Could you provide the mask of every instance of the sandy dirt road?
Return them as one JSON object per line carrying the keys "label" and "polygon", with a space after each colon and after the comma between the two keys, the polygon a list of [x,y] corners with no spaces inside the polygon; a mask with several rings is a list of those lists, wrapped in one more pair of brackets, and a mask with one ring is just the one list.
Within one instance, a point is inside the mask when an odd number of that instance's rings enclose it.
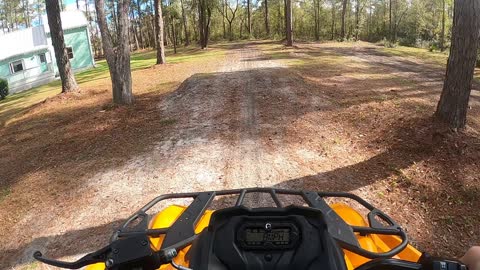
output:
{"label": "sandy dirt road", "polygon": [[[224,61],[211,73],[196,73],[184,81],[177,90],[161,97],[160,102],[147,112],[152,120],[169,123],[157,131],[146,151],[134,152],[127,161],[108,168],[102,168],[76,182],[72,192],[58,196],[57,204],[44,204],[36,197],[38,206],[25,213],[7,235],[0,237],[0,260],[6,262],[8,267],[31,266],[33,250],[40,250],[53,257],[71,259],[105,245],[111,232],[134,211],[158,195],[166,193],[268,186],[309,190],[343,191],[356,193],[396,218],[423,247],[431,247],[433,242],[438,250],[453,250],[448,244],[458,236],[446,234],[436,226],[435,219],[445,208],[450,214],[458,210],[453,207],[438,207],[438,212],[426,210],[436,208],[438,201],[428,205],[434,196],[422,199],[420,195],[450,192],[441,181],[451,179],[450,171],[443,171],[445,159],[452,168],[451,155],[433,143],[424,121],[415,122],[425,109],[420,105],[433,103],[433,96],[437,97],[442,78],[440,68],[432,75],[423,65],[378,53],[376,49],[362,48],[358,49],[305,45],[290,54],[291,58],[308,60],[313,63],[323,56],[336,55],[332,60],[294,68],[283,59],[269,56],[256,44],[241,44],[228,51]],[[434,189],[414,182],[418,170],[422,179],[440,179]],[[253,202],[268,203],[263,197],[252,197]],[[436,233],[447,236],[439,240],[435,237]],[[336,63],[339,54],[344,57],[340,64]],[[453,251],[458,254],[463,248],[457,246]],[[207,60],[200,65],[210,65]],[[431,106],[424,115],[430,114]],[[439,156],[440,162],[432,157]]]}
{"label": "sandy dirt road", "polygon": [[[38,216],[48,216],[47,210],[36,209],[22,219],[12,235],[23,235],[22,240],[17,242],[3,239],[8,256],[15,256],[16,265],[30,264],[33,250],[40,250],[57,257],[71,258],[104,244],[110,231],[133,211],[161,193],[212,190],[246,187],[273,186],[288,187],[283,182],[318,172],[326,153],[321,143],[323,130],[328,130],[327,126],[319,125],[317,118],[309,115],[329,106],[320,92],[312,91],[311,87],[303,82],[302,78],[286,68],[280,60],[270,60],[254,46],[246,45],[229,51],[224,64],[214,73],[196,74],[184,81],[178,89],[164,98],[155,113],[162,119],[172,122],[164,132],[163,139],[155,143],[152,151],[136,156],[120,166],[100,172],[89,178],[69,196],[72,200],[61,204],[61,214],[55,210],[50,214],[54,220],[34,218]],[[74,205],[81,201],[81,207],[76,209]],[[43,228],[36,235],[35,228]],[[261,198],[251,198],[257,202]]]}

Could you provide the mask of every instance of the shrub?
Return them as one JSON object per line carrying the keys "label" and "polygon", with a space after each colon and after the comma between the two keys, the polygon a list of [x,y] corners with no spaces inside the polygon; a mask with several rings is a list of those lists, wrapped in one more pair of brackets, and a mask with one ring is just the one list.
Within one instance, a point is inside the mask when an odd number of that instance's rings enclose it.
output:
{"label": "shrub", "polygon": [[8,81],[5,79],[0,78],[0,99],[4,99],[8,94],[8,89],[9,91],[8,85]]}
{"label": "shrub", "polygon": [[397,44],[385,38],[383,38],[378,44],[387,48],[393,48],[397,46]]}

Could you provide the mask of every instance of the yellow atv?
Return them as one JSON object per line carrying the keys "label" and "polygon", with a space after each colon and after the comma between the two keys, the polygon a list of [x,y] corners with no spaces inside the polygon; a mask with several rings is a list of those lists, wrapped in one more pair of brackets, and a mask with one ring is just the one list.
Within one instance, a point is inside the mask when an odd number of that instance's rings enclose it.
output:
{"label": "yellow atv", "polygon": [[[464,265],[456,261],[434,258],[419,251],[409,244],[407,236],[400,226],[387,215],[359,197],[349,193],[314,192],[267,188],[253,188],[210,192],[168,194],[159,196],[131,216],[113,235],[109,245],[74,262],[64,262],[46,258],[38,251],[34,253],[34,258],[44,263],[62,268],[75,269],[87,266],[87,270],[113,269],[117,270],[134,269],[226,270],[255,269],[261,270],[286,269],[302,270],[306,269],[345,270],[467,270]],[[244,206],[245,197],[253,194],[267,194],[274,203],[275,207],[248,208]],[[160,202],[180,198],[190,198],[194,200],[187,206],[170,205],[152,217],[146,213]],[[366,209],[365,217],[345,203],[326,204],[325,198],[334,198],[347,199],[355,202]],[[234,199],[231,207],[223,208],[215,211],[208,209],[215,200],[218,205],[218,198]],[[297,205],[284,206],[280,197],[284,198],[290,196],[300,198],[301,202]]]}

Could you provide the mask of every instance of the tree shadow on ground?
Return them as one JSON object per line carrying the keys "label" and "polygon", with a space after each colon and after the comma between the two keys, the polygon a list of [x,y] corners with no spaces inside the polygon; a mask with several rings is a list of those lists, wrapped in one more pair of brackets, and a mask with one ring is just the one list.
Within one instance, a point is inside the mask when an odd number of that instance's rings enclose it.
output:
{"label": "tree shadow on ground", "polygon": [[[399,203],[412,201],[417,204],[426,203],[429,210],[423,217],[438,226],[428,226],[429,232],[416,235],[415,241],[420,249],[435,254],[452,258],[461,255],[467,248],[480,240],[478,235],[462,243],[456,234],[446,234],[446,228],[457,225],[459,230],[467,232],[475,229],[475,223],[471,223],[472,219],[479,219],[480,215],[470,211],[479,207],[478,188],[468,187],[461,175],[452,172],[459,172],[466,166],[474,165],[478,158],[480,139],[473,137],[440,132],[444,127],[428,118],[418,118],[406,122],[392,130],[387,139],[392,144],[386,151],[364,161],[348,166],[341,167],[333,170],[282,182],[274,187],[301,190],[350,192],[393,177],[398,185],[397,189],[405,189],[407,197],[400,199]],[[72,230],[62,234],[38,238],[14,250],[0,250],[4,256],[11,257],[40,250],[49,256],[60,257],[77,256],[94,250],[106,245],[111,234],[124,220],[120,219],[100,226],[77,230]],[[420,162],[427,162],[429,166],[438,170],[439,178],[435,180],[440,189],[434,189],[427,183],[417,182],[401,172]],[[268,199],[257,197],[247,198],[246,204],[253,207],[272,205]],[[214,201],[213,209],[232,206],[236,199],[228,197]],[[393,209],[387,212],[402,226],[406,223],[403,216]],[[457,142],[469,145],[468,149],[458,149]],[[447,239],[445,243],[439,243],[438,237]],[[382,210],[385,204],[377,205]],[[466,218],[460,215],[470,213]],[[32,263],[32,259],[22,263]],[[286,205],[292,201],[283,201]],[[447,243],[456,243],[452,247]],[[460,157],[465,162],[457,161]],[[366,201],[373,201],[367,196]],[[454,199],[446,200],[447,196]],[[459,205],[459,201],[465,202]]]}
{"label": "tree shadow on ground", "polygon": [[[432,210],[427,216],[433,219],[445,214],[456,216],[478,206],[478,196],[463,184],[464,168],[478,165],[479,139],[468,135],[452,136],[439,131],[426,112],[416,114],[409,106],[422,106],[422,102],[407,99],[414,92],[416,81],[392,92],[388,89],[389,79],[342,80],[340,74],[352,69],[331,65],[323,65],[324,71],[315,65],[292,68],[274,68],[195,75],[186,80],[175,92],[168,94],[151,93],[138,95],[136,104],[128,108],[111,108],[107,99],[99,103],[79,102],[82,97],[72,97],[71,103],[57,110],[49,110],[48,104],[35,108],[31,115],[21,119],[2,130],[1,153],[13,153],[0,157],[1,188],[5,189],[16,188],[16,194],[24,193],[23,197],[2,199],[11,203],[5,211],[14,210],[17,204],[27,209],[37,203],[28,196],[31,192],[54,205],[66,199],[79,196],[78,191],[85,181],[97,173],[119,168],[133,158],[156,151],[155,145],[167,138],[181,139],[184,134],[209,140],[226,140],[233,145],[237,140],[252,139],[252,124],[260,132],[282,136],[288,132],[293,121],[320,111],[327,115],[338,115],[336,125],[348,127],[355,133],[369,134],[371,126],[358,125],[360,121],[373,122],[374,118],[361,120],[355,106],[384,103],[385,99],[378,97],[387,93],[403,104],[403,113],[386,124],[380,121],[381,137],[369,136],[369,142],[363,142],[362,147],[379,147],[385,150],[363,161],[314,175],[287,180],[278,186],[298,189],[352,191],[395,176],[395,181],[412,200],[425,201]],[[16,249],[0,250],[1,261],[23,254],[28,247],[49,243],[46,247],[54,247],[53,257],[69,256],[85,252],[88,247],[104,245],[93,240],[102,235],[110,235],[108,231],[121,221],[117,220],[98,226],[77,230],[71,230],[64,234],[35,239],[33,234]],[[402,171],[425,161],[439,176],[437,184],[448,189],[430,190],[427,183],[411,181]],[[475,198],[473,205],[442,204],[435,196],[438,192],[451,193],[453,197],[464,202]],[[435,248],[447,242],[436,242],[435,233],[422,236],[424,243],[435,242]],[[371,68],[355,69],[360,74],[372,74]],[[316,125],[327,125],[331,118],[319,119]],[[456,253],[467,244],[450,247],[451,252]],[[379,112],[375,116],[398,112],[386,110]],[[438,94],[436,90],[423,97],[428,99]],[[159,104],[171,102],[171,107],[159,108]],[[459,234],[447,235],[447,240],[455,239]],[[415,189],[420,190],[423,196],[410,192]],[[75,240],[84,238],[81,244],[72,244]],[[401,94],[401,90],[408,94],[405,99]],[[16,184],[23,181],[24,185],[17,188]],[[240,113],[243,109],[247,112],[244,117]],[[207,130],[208,125],[216,127]],[[225,102],[217,101],[223,97]]]}

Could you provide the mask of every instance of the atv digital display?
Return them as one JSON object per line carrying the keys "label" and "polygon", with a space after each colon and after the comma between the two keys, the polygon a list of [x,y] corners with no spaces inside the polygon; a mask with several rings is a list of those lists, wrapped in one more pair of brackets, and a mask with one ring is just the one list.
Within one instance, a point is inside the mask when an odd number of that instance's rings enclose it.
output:
{"label": "atv digital display", "polygon": [[260,219],[254,218],[248,218],[248,221],[244,220],[242,225],[237,229],[236,234],[237,242],[242,249],[249,250],[281,250],[294,248],[297,244],[300,236],[299,230],[292,220],[281,218],[276,218],[268,220],[261,218]]}
{"label": "atv digital display", "polygon": [[274,229],[270,231],[266,231],[265,229],[259,228],[246,228],[245,233],[245,242],[249,245],[263,245],[267,242],[272,242],[277,245],[285,244],[289,244],[290,240],[290,229],[288,228]]}

